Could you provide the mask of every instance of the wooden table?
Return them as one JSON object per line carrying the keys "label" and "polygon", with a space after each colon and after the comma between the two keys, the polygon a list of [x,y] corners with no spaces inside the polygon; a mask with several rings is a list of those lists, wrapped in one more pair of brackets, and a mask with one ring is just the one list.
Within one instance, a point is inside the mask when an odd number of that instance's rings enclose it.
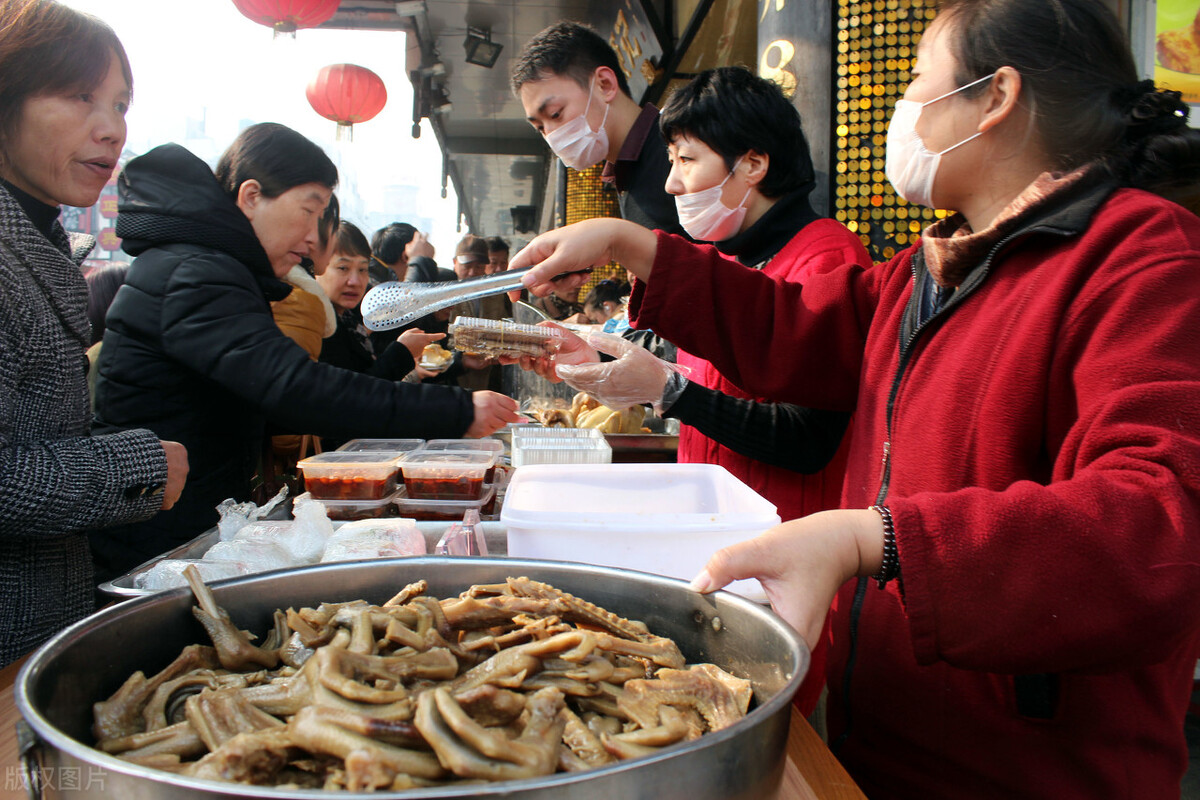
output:
{"label": "wooden table", "polygon": [[[788,758],[782,788],[776,800],[866,800],[864,796],[802,715],[793,710],[787,747]],[[20,717],[15,705],[12,688],[23,660],[0,670],[0,767],[3,771],[0,780],[0,800],[25,800],[26,795],[21,786],[14,725]]]}

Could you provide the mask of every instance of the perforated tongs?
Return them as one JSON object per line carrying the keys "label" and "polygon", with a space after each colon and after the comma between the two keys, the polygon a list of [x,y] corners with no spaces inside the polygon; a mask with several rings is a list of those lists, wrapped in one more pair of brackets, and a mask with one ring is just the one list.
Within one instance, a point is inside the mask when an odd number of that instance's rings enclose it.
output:
{"label": "perforated tongs", "polygon": [[501,272],[454,282],[428,283],[388,282],[377,285],[366,294],[360,306],[365,326],[374,331],[394,329],[433,312],[459,303],[522,288],[521,279],[528,269]]}

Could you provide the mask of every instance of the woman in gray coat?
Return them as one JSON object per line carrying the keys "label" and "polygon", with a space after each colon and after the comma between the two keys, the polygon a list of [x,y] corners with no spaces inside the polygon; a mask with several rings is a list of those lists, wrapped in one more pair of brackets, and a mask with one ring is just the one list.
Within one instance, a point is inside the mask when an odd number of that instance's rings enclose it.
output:
{"label": "woman in gray coat", "polygon": [[89,437],[90,417],[85,352],[90,342],[86,285],[79,266],[95,242],[89,237],[66,234],[58,221],[59,205],[92,206],[115,168],[125,140],[125,112],[131,94],[131,69],[115,33],[101,22],[48,0],[0,0],[0,667],[16,659],[93,609],[93,584],[86,529],[149,517],[178,498],[187,472],[186,451],[176,443],[162,442],[148,430],[132,430],[108,436]]}

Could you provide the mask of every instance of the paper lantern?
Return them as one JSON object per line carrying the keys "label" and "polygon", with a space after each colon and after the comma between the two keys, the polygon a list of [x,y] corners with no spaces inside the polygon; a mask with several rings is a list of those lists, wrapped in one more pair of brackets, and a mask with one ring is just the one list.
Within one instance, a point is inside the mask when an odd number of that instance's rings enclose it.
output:
{"label": "paper lantern", "polygon": [[233,0],[234,5],[243,15],[257,23],[273,28],[276,36],[287,34],[293,37],[298,29],[316,27],[330,19],[338,9],[340,0]]}
{"label": "paper lantern", "polygon": [[322,116],[338,123],[337,139],[353,139],[352,125],[356,123],[368,121],[377,115],[386,104],[387,94],[382,78],[367,68],[350,64],[336,64],[323,67],[309,84],[306,91],[307,98],[314,110]]}

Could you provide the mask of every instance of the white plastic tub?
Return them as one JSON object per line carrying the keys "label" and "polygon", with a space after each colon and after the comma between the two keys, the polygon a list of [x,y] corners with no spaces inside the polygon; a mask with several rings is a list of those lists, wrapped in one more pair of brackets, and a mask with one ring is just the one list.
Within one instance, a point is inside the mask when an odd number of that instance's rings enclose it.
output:
{"label": "white plastic tub", "polygon": [[[781,521],[774,506],[720,466],[704,464],[527,465],[517,470],[510,483],[500,518],[507,530],[508,554],[513,557],[551,559],[633,569],[690,580],[717,549],[756,536]],[[748,580],[735,582],[729,589],[753,600],[767,600],[758,581]]]}

